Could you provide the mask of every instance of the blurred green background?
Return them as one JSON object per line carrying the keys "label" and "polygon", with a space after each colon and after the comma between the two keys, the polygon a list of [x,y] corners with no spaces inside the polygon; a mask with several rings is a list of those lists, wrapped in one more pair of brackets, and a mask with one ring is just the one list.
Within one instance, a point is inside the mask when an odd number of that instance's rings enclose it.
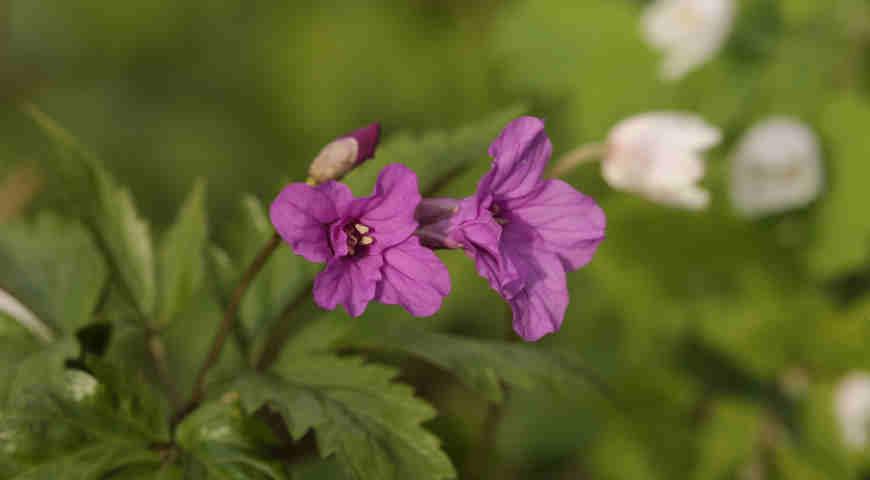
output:
{"label": "blurred green background", "polygon": [[[441,414],[431,425],[460,471],[504,479],[837,479],[870,478],[870,455],[844,446],[832,410],[832,389],[845,372],[870,368],[870,263],[868,257],[870,181],[870,2],[863,0],[740,0],[736,24],[726,46],[714,59],[679,82],[665,83],[658,78],[660,56],[641,40],[640,21],[644,0],[348,0],[292,1],[188,0],[3,0],[2,97],[28,97],[96,151],[120,181],[131,188],[143,213],[162,232],[197,177],[206,178],[213,238],[231,242],[241,196],[248,192],[268,203],[285,181],[302,179],[309,161],[332,138],[368,122],[381,120],[385,135],[455,128],[519,102],[546,120],[557,156],[584,142],[599,141],[616,122],[632,114],[661,109],[695,111],[725,131],[725,141],[709,155],[707,185],[715,194],[711,210],[696,214],[665,208],[607,188],[594,166],[583,167],[566,180],[599,201],[608,215],[608,236],[591,265],[569,276],[572,302],[562,331],[539,345],[576,352],[613,390],[609,398],[595,389],[566,394],[511,391],[490,451],[479,451],[486,401],[451,381],[405,364],[406,375]],[[728,202],[729,154],[736,140],[752,123],[769,115],[792,115],[808,123],[822,139],[828,180],[824,195],[809,208],[753,222],[737,218]],[[441,313],[428,320],[413,320],[394,308],[373,307],[367,317],[396,316],[435,329],[486,338],[505,337],[504,306],[460,252],[444,253],[455,286]],[[0,106],[0,182],[27,167],[35,168],[43,188],[23,213],[75,208],[62,200],[63,182],[48,166],[55,151],[31,122],[7,101]],[[489,164],[484,151],[477,167],[441,193],[466,196]],[[304,479],[329,476],[331,469],[314,466]]]}

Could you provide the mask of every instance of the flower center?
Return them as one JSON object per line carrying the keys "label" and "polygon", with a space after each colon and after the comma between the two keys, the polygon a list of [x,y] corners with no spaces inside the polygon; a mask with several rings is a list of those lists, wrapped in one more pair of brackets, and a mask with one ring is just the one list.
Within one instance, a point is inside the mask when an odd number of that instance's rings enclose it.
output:
{"label": "flower center", "polygon": [[371,233],[371,228],[359,222],[351,222],[344,226],[342,230],[346,234],[347,238],[348,255],[350,256],[355,255],[359,248],[368,246],[374,243],[374,238],[368,234]]}
{"label": "flower center", "polygon": [[494,219],[498,224],[503,225],[507,224],[509,222],[501,215],[502,211],[501,207],[497,204],[493,203],[489,209]]}

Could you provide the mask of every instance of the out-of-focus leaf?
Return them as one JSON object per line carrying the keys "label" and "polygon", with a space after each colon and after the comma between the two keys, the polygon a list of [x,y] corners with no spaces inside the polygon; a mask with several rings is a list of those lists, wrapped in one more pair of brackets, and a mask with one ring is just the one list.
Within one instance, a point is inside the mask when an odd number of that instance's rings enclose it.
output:
{"label": "out-of-focus leaf", "polygon": [[25,109],[34,120],[54,142],[63,160],[61,167],[71,178],[70,183],[81,182],[77,189],[83,203],[87,220],[94,230],[114,269],[131,299],[145,318],[149,318],[155,313],[156,295],[154,256],[150,231],[147,223],[138,214],[130,191],[120,187],[96,158],[80,143],[35,106],[30,106]]}
{"label": "out-of-focus leaf", "polygon": [[158,268],[159,286],[159,304],[156,327],[162,327],[168,324],[176,314],[184,308],[186,304],[201,285],[204,273],[203,255],[207,238],[207,224],[204,201],[204,183],[197,182],[179,213],[175,223],[167,233],[160,247]]}
{"label": "out-of-focus leaf", "polygon": [[359,359],[328,356],[295,356],[285,355],[270,373],[244,375],[230,387],[240,394],[242,405],[250,413],[268,404],[281,414],[294,438],[299,439],[310,429],[314,430],[321,456],[326,457],[333,455],[352,478],[385,480],[415,478],[425,480],[454,478],[456,474],[447,456],[440,449],[438,439],[421,427],[420,423],[432,418],[435,412],[428,404],[414,397],[410,387],[392,382],[397,371],[380,365],[365,364]]}
{"label": "out-of-focus leaf", "polygon": [[699,480],[735,479],[754,460],[753,455],[759,450],[762,441],[760,437],[763,418],[757,407],[734,401],[724,400],[714,405],[712,414],[701,434],[699,461],[692,478]]}
{"label": "out-of-focus leaf", "polygon": [[503,383],[526,389],[545,388],[549,391],[556,391],[573,386],[586,386],[597,381],[582,365],[579,360],[568,355],[526,345],[496,341],[485,341],[429,332],[395,322],[372,319],[363,324],[359,324],[342,343],[355,347],[396,351],[419,357],[458,376],[461,381],[493,402],[503,401]]}
{"label": "out-of-focus leaf", "polygon": [[280,480],[286,478],[283,468],[279,463],[263,457],[265,447],[256,443],[245,430],[245,417],[238,405],[231,402],[220,401],[204,404],[191,414],[177,427],[177,443],[196,460],[205,469],[208,478],[226,478],[265,479]]}
{"label": "out-of-focus leaf", "polygon": [[870,106],[867,99],[857,94],[844,94],[827,106],[822,117],[822,133],[830,141],[829,180],[828,187],[819,209],[818,218],[817,240],[810,252],[810,266],[819,275],[829,277],[862,265],[867,260],[870,249],[870,218],[855,214],[855,207],[866,203],[866,185],[864,179],[870,177],[870,165],[866,160],[870,155],[870,145],[863,140],[864,133],[863,126],[870,122]]}
{"label": "out-of-focus leaf", "polygon": [[33,222],[4,224],[0,232],[0,287],[9,292],[58,333],[72,333],[78,328],[92,321],[92,315],[107,276],[105,263],[90,234],[78,222],[66,220],[47,213],[38,216]]}
{"label": "out-of-focus leaf", "polygon": [[382,168],[388,164],[397,163],[405,164],[417,174],[421,192],[427,192],[442,186],[444,182],[475,161],[483,161],[487,158],[487,148],[505,126],[516,117],[522,115],[526,109],[522,106],[515,106],[492,114],[475,122],[453,130],[437,131],[430,131],[420,136],[401,133],[388,139],[377,149],[375,158],[367,162],[350,174],[346,181],[357,196],[369,195]]}

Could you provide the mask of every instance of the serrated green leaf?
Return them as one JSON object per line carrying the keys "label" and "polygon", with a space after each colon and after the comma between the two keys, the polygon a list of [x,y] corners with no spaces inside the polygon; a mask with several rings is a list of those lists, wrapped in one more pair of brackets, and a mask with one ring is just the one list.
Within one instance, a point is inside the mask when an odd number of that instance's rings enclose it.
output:
{"label": "serrated green leaf", "polygon": [[174,224],[166,234],[160,246],[158,267],[159,285],[159,305],[155,328],[164,327],[179,313],[201,285],[204,274],[203,254],[207,239],[207,224],[204,200],[205,188],[203,182],[197,182],[182,207]]}
{"label": "serrated green leaf", "polygon": [[12,477],[11,480],[54,480],[58,479],[81,480],[90,480],[108,478],[117,478],[113,473],[120,468],[137,464],[159,464],[161,458],[155,453],[143,448],[141,444],[112,441],[99,441],[88,444],[85,448],[78,449],[69,454],[57,457],[26,470]]}
{"label": "serrated green leaf", "polygon": [[494,402],[501,402],[503,398],[502,383],[525,389],[546,388],[551,391],[564,390],[571,386],[588,386],[591,373],[583,368],[578,359],[567,355],[523,344],[478,340],[424,331],[396,321],[387,321],[383,319],[373,319],[359,325],[341,342],[352,347],[383,349],[405,353],[419,357],[458,376],[461,381]]}
{"label": "serrated green leaf", "polygon": [[870,217],[855,214],[854,207],[866,203],[866,187],[864,179],[870,177],[870,165],[866,160],[870,155],[870,145],[863,140],[865,132],[863,127],[870,122],[870,102],[865,98],[856,94],[845,94],[827,106],[822,116],[822,132],[830,142],[830,178],[828,190],[822,200],[818,214],[818,238],[810,252],[810,265],[816,273],[826,278],[865,264],[870,250]]}
{"label": "serrated green leaf", "polygon": [[57,373],[45,372],[39,379],[15,388],[0,412],[0,435],[4,438],[6,447],[1,453],[21,466],[21,478],[52,478],[59,471],[64,471],[64,478],[101,478],[105,474],[127,464],[156,463],[160,461],[158,453],[150,448],[153,444],[168,442],[167,413],[163,403],[143,380],[120,372],[93,360],[88,367],[94,374],[75,369],[63,370],[63,365],[54,367]]}
{"label": "serrated green leaf", "polygon": [[154,260],[152,242],[148,225],[137,212],[130,192],[116,186],[110,176],[95,162],[90,163],[92,181],[98,197],[97,210],[93,221],[102,243],[121,279],[141,313],[148,318],[155,312],[156,290],[154,272]]}
{"label": "serrated green leaf", "polygon": [[120,187],[97,159],[71,135],[54,122],[50,117],[33,105],[25,105],[24,109],[36,123],[53,141],[64,161],[60,168],[82,185],[78,185],[80,200],[85,206],[85,216],[98,237],[100,246],[105,252],[131,299],[145,318],[150,318],[155,312],[156,296],[154,255],[151,236],[148,225],[139,215],[129,190]]}
{"label": "serrated green leaf", "polygon": [[285,356],[268,374],[248,373],[230,387],[240,394],[242,405],[250,413],[267,404],[281,414],[294,438],[300,438],[309,428],[314,430],[320,452],[323,457],[334,455],[352,478],[385,480],[414,478],[424,480],[454,478],[456,474],[447,456],[440,450],[438,439],[421,427],[420,423],[432,418],[436,412],[428,405],[415,397],[409,387],[391,382],[397,371],[379,365],[365,364],[357,358],[325,356]]}
{"label": "serrated green leaf", "polygon": [[78,328],[92,321],[92,316],[107,276],[105,263],[90,234],[81,224],[46,213],[40,215],[32,222],[6,223],[0,231],[0,287],[9,292],[32,311],[56,333],[72,333]]}
{"label": "serrated green leaf", "polygon": [[262,452],[266,450],[264,446],[257,444],[245,429],[246,418],[237,404],[229,401],[220,401],[204,404],[191,414],[177,427],[177,443],[195,458],[209,474],[209,478],[226,479],[267,479],[280,480],[286,478],[283,467],[275,461],[263,457]]}

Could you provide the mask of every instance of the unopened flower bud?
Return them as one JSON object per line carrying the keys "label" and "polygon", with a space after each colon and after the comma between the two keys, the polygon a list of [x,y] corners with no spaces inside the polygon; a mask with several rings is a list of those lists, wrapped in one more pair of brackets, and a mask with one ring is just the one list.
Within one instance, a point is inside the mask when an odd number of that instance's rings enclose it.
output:
{"label": "unopened flower bud", "polygon": [[709,193],[698,185],[704,176],[705,168],[702,153],[718,144],[721,138],[719,130],[695,115],[676,112],[651,112],[628,118],[614,127],[608,137],[608,151],[602,163],[602,174],[606,182],[613,188],[637,194],[657,203],[693,210],[705,209],[709,202]]}
{"label": "unopened flower bud", "polygon": [[309,170],[309,183],[320,184],[330,180],[339,180],[349,172],[373,156],[380,138],[380,127],[379,123],[373,123],[332,141],[324,147],[310,165]]}
{"label": "unopened flower bud", "polygon": [[868,442],[868,433],[870,433],[870,375],[866,372],[852,372],[842,379],[835,389],[835,412],[845,444],[853,448],[859,449],[865,447]]}
{"label": "unopened flower bud", "polygon": [[735,207],[742,216],[755,217],[778,213],[805,206],[814,200],[822,190],[824,177],[819,143],[814,133],[802,123],[786,118],[771,118],[751,128],[739,143],[732,160],[731,198]]}
{"label": "unopened flower bud", "polygon": [[667,80],[676,80],[706,62],[719,51],[727,39],[732,29],[736,11],[735,0],[656,0],[648,6],[643,17],[643,29],[647,42],[664,53],[662,76]]}

